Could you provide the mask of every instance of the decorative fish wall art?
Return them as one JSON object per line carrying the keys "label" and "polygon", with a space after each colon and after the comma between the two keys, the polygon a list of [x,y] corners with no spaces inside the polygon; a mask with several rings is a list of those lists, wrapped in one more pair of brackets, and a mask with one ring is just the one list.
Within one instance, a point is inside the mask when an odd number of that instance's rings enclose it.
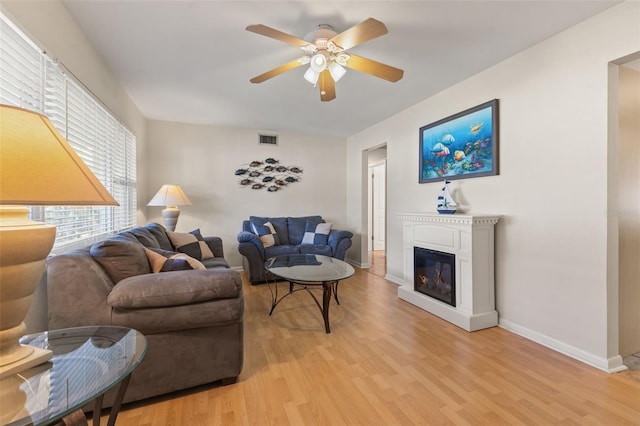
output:
{"label": "decorative fish wall art", "polygon": [[273,158],[268,158],[263,161],[253,161],[247,164],[241,166],[241,168],[237,169],[234,174],[239,177],[239,184],[243,187],[249,187],[255,190],[265,189],[269,192],[276,192],[286,187],[291,184],[301,181],[301,175],[303,171],[299,166],[285,166],[280,164],[279,161]]}

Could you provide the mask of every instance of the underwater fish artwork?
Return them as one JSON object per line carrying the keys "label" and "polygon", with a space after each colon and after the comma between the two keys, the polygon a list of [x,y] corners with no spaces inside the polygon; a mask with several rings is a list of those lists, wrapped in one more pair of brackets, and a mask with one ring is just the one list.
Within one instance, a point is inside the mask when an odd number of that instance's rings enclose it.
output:
{"label": "underwater fish artwork", "polygon": [[[280,165],[279,160],[269,157],[263,161],[255,160],[244,164],[239,168],[235,170],[234,175],[241,177],[238,182],[241,187],[250,187],[255,190],[265,189],[269,192],[276,192],[284,188],[293,183],[300,182],[303,169],[297,166],[288,166]],[[250,178],[261,178],[255,180]]]}
{"label": "underwater fish artwork", "polygon": [[466,156],[464,151],[460,150],[456,150],[454,153],[454,157],[455,161],[462,161],[465,157]]}
{"label": "underwater fish artwork", "polygon": [[470,127],[470,133],[475,134],[479,133],[484,124],[484,122],[481,122]]}
{"label": "underwater fish artwork", "polygon": [[441,142],[446,145],[450,145],[451,143],[455,142],[455,140],[454,136],[448,133],[442,137],[442,138]]}
{"label": "underwater fish artwork", "polygon": [[438,157],[442,157],[446,156],[450,154],[450,149],[441,143],[436,143],[431,150],[431,152],[435,154],[434,155]]}

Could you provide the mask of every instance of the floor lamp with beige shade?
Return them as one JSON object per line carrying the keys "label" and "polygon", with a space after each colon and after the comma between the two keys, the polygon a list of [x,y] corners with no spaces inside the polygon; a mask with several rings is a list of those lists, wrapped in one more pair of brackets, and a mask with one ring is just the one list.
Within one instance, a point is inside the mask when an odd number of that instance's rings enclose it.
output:
{"label": "floor lamp with beige shade", "polygon": [[33,293],[43,274],[47,258],[54,244],[56,230],[55,226],[33,221],[28,217],[29,209],[25,206],[58,205],[119,205],[46,117],[35,112],[7,105],[0,105],[0,378],[4,378],[45,362],[52,357],[51,352],[20,344],[19,339],[27,331],[24,321],[31,303]]}
{"label": "floor lamp with beige shade", "polygon": [[162,210],[162,216],[166,229],[170,231],[175,231],[180,211],[176,206],[183,205],[191,205],[191,202],[182,190],[179,185],[174,185],[164,184],[146,206],[166,206],[166,208]]}

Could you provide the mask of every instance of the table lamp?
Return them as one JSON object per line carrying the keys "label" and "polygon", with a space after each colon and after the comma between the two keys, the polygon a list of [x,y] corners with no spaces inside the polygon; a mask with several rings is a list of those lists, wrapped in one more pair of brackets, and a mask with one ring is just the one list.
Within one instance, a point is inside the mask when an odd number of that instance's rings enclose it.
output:
{"label": "table lamp", "polygon": [[170,231],[174,231],[181,211],[176,207],[179,205],[191,205],[191,202],[178,185],[172,185],[164,184],[146,206],[166,206],[166,208],[161,212],[166,229]]}
{"label": "table lamp", "polygon": [[26,331],[24,320],[30,307],[33,293],[41,279],[46,263],[46,259],[54,244],[56,227],[28,219],[28,205],[119,205],[45,116],[32,111],[6,105],[0,105],[0,379],[10,376],[47,361],[53,355],[50,351],[19,344],[19,339]]}

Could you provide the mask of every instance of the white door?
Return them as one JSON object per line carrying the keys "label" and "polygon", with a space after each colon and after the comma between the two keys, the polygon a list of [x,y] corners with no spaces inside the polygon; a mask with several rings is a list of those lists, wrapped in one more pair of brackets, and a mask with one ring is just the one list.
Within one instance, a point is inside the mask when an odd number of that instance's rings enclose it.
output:
{"label": "white door", "polygon": [[382,163],[373,167],[372,184],[372,200],[373,206],[372,210],[373,214],[372,223],[373,250],[385,250],[386,212],[386,164]]}

